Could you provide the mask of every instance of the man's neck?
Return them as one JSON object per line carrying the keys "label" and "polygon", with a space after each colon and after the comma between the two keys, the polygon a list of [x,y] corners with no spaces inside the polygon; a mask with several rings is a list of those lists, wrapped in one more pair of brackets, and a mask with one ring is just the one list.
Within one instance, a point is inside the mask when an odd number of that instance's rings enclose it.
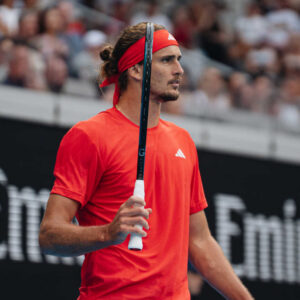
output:
{"label": "man's neck", "polygon": [[[140,123],[140,115],[141,97],[135,93],[130,93],[129,91],[125,91],[125,92],[126,93],[122,94],[116,107],[124,116],[137,125],[141,124]],[[150,98],[149,103],[148,124],[148,128],[151,128],[157,126],[159,121],[160,116],[161,104],[159,101],[151,100]]]}

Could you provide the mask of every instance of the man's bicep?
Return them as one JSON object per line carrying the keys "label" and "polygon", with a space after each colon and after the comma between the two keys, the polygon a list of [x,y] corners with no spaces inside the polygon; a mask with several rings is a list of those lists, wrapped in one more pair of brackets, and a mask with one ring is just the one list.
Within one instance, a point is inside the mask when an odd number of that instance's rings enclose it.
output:
{"label": "man's bicep", "polygon": [[203,210],[196,213],[190,215],[190,224],[189,233],[190,241],[195,240],[200,240],[204,241],[205,239],[206,238],[211,236],[204,210]]}
{"label": "man's bicep", "polygon": [[51,194],[49,198],[47,206],[44,217],[43,222],[51,221],[58,222],[71,222],[72,220],[75,216],[78,209],[79,209],[80,203],[76,201],[66,197],[56,194]]}

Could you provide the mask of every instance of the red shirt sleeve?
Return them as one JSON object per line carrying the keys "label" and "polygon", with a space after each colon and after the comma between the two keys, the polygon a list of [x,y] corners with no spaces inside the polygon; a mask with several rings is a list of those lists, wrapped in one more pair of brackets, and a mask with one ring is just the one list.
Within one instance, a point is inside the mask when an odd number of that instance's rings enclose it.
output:
{"label": "red shirt sleeve", "polygon": [[191,186],[191,199],[190,210],[190,214],[193,214],[204,209],[208,206],[207,203],[203,187],[199,169],[199,165],[197,152],[195,147],[195,162],[193,170],[193,176]]}
{"label": "red shirt sleeve", "polygon": [[64,137],[61,142],[57,155],[54,171],[55,180],[54,185],[51,191],[51,194],[58,194],[69,198],[79,202],[83,206],[87,203],[93,194],[100,180],[104,170],[104,166],[100,160],[100,156],[98,152],[98,149],[87,134],[81,129],[74,126]]}

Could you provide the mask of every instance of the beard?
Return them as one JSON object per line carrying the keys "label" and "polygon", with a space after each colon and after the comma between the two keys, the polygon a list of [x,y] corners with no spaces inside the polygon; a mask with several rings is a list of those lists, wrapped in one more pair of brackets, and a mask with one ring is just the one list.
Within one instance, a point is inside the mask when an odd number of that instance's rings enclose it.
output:
{"label": "beard", "polygon": [[167,93],[168,92],[160,94],[160,98],[162,101],[163,102],[175,101],[177,100],[179,96],[179,92],[175,93],[176,92],[172,93],[170,92]]}

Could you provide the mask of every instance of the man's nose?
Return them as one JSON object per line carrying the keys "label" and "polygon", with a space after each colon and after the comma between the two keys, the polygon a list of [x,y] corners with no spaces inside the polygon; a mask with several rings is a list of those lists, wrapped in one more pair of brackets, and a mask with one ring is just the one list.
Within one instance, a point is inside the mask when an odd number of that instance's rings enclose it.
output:
{"label": "man's nose", "polygon": [[176,64],[175,73],[182,76],[184,73],[184,71],[179,61],[177,61]]}

